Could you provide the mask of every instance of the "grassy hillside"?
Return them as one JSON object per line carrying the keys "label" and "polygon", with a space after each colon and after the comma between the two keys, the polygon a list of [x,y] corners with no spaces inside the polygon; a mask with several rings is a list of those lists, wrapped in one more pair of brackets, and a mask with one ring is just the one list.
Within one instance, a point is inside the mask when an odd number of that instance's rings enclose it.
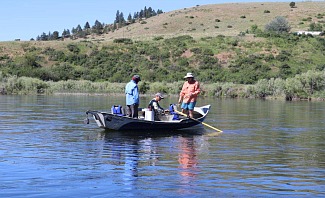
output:
{"label": "grassy hillside", "polygon": [[[292,28],[292,31],[307,30],[310,23],[303,20],[311,17],[313,22],[321,21],[325,21],[325,18],[317,18],[317,14],[325,14],[325,1],[321,2],[302,2],[296,3],[295,9],[289,6],[289,2],[281,3],[237,3],[225,4],[199,5],[195,7],[172,11],[147,19],[145,24],[139,22],[110,33],[101,37],[101,39],[107,40],[124,37],[135,39],[144,39],[160,35],[166,37],[172,37],[187,34],[196,38],[199,37],[223,35],[228,36],[237,36],[240,32],[244,32],[253,25],[257,25],[259,28],[264,29],[264,26],[277,16],[283,16],[287,18]],[[265,13],[265,11],[269,11],[269,13]]]}
{"label": "grassy hillside", "polygon": [[[278,16],[285,16],[292,28],[290,31],[307,30],[312,23],[320,24],[325,31],[325,2],[309,2],[297,3],[293,9],[287,3],[245,3],[201,5],[191,8],[186,8],[162,14],[119,29],[100,36],[93,35],[83,39],[58,41],[0,42],[0,79],[4,87],[9,85],[12,90],[18,90],[23,86],[26,78],[17,80],[14,76],[21,77],[30,77],[48,81],[86,80],[87,86],[93,87],[88,81],[120,83],[126,83],[135,72],[142,76],[142,90],[156,90],[166,92],[171,91],[166,84],[155,85],[151,82],[173,83],[181,80],[186,72],[192,71],[202,83],[213,84],[209,89],[209,94],[222,94],[222,86],[214,84],[219,82],[228,83],[264,85],[257,95],[264,96],[275,92],[293,96],[302,90],[304,97],[313,93],[318,90],[324,91],[322,72],[325,67],[325,41],[324,36],[299,36],[292,34],[287,34],[272,36],[264,36],[253,31],[253,27],[263,33],[264,26]],[[285,90],[286,79],[296,78],[287,82],[290,89],[299,81],[301,85],[293,89]],[[265,87],[273,87],[267,83],[276,83],[278,87],[266,92]],[[249,95],[257,93],[248,88],[243,95]],[[61,84],[71,90],[75,83]],[[39,87],[45,88],[43,84],[38,81],[33,81],[29,84],[41,84]],[[315,79],[309,77],[315,74],[320,75]],[[224,91],[231,90],[227,84]],[[172,91],[177,93],[177,87]],[[19,81],[18,86],[14,83]]]}

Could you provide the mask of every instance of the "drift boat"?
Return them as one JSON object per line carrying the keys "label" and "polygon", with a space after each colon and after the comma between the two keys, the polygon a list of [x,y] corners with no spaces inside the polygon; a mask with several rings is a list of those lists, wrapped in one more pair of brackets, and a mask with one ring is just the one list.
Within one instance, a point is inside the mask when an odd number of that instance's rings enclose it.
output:
{"label": "drift boat", "polygon": [[[157,115],[157,120],[155,120],[153,112],[148,109],[139,108],[139,115],[138,119],[133,118],[129,117],[124,114],[124,108],[120,106],[113,106],[110,112],[105,112],[90,110],[86,111],[87,118],[85,119],[85,123],[89,124],[89,120],[88,116],[91,115],[99,127],[105,129],[121,131],[140,130],[173,130],[186,129],[202,123],[206,117],[210,109],[210,105],[203,106],[194,108],[193,119],[176,113],[177,111],[173,111],[174,106],[167,113]],[[118,111],[115,110],[118,109]]]}

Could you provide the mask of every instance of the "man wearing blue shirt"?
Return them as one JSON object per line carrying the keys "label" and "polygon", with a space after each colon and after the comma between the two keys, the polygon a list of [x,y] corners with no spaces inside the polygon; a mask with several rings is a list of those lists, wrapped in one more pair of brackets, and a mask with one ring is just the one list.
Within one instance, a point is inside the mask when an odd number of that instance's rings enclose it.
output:
{"label": "man wearing blue shirt", "polygon": [[138,116],[139,98],[138,82],[141,81],[140,77],[139,75],[135,75],[131,78],[133,79],[128,83],[127,84],[125,88],[126,100],[127,109],[127,114],[129,117],[136,118],[137,120]]}

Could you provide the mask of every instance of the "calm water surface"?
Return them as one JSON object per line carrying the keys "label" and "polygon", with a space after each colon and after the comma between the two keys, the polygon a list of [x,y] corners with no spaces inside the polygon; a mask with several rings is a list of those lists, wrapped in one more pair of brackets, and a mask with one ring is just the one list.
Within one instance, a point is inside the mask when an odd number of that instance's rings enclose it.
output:
{"label": "calm water surface", "polygon": [[[124,104],[124,97],[90,96],[0,96],[0,197],[124,197],[128,196],[139,197],[165,196],[172,197],[210,197],[214,196],[233,197],[325,197],[325,102],[290,102],[280,101],[200,99],[197,105],[212,104],[212,109],[205,122],[225,132],[221,134],[201,125],[189,133],[168,131],[158,133],[154,131],[138,133],[130,131],[124,133],[100,130],[92,119],[88,126],[83,123],[86,110],[108,110],[113,104]],[[161,102],[164,107],[176,102],[178,98],[167,98]],[[147,104],[151,98],[141,98],[142,104]]]}

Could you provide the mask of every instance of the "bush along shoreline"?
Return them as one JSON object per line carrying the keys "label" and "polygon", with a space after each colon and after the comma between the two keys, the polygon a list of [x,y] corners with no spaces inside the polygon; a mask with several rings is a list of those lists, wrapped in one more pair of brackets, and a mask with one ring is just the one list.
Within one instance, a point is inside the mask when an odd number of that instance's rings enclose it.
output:
{"label": "bush along shoreline", "polygon": [[[201,88],[202,90],[201,97],[234,98],[256,98],[269,99],[300,100],[320,100],[325,101],[325,71],[309,70],[308,72],[296,75],[295,77],[285,79],[277,78],[265,79],[259,80],[255,85],[246,85],[223,82],[209,83],[201,83]],[[47,95],[58,94],[73,94],[116,95],[122,95],[124,92],[125,83],[101,82],[94,82],[86,80],[70,80],[54,82],[52,81],[43,81],[36,78],[11,76],[4,76],[0,71],[0,95],[28,95],[43,94]],[[139,83],[141,94],[152,94],[157,92],[161,92],[168,95],[177,95],[182,87],[183,81],[173,82],[175,83],[159,82],[152,83],[144,80]]]}

